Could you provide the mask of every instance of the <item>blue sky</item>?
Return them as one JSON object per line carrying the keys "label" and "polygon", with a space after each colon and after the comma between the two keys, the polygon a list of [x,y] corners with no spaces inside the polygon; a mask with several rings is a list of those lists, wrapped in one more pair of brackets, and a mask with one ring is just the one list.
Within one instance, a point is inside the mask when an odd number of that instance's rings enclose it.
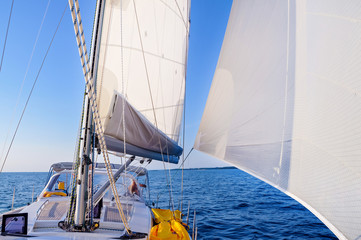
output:
{"label": "blue sky", "polygon": [[[17,109],[13,115],[14,110],[39,28],[49,0],[15,0],[0,79],[0,156],[4,157],[27,97],[37,74],[49,43],[65,7],[66,13],[44,65],[15,140],[4,169],[6,171],[47,171],[52,163],[63,161],[72,161],[74,152],[81,112],[84,88],[84,82],[69,9],[67,1],[51,0],[47,14],[20,98]],[[232,2],[231,0],[193,0],[191,7],[191,22],[187,77],[186,114],[186,140],[185,153],[189,151],[193,145],[218,59],[225,31]],[[86,39],[87,46],[90,47],[95,4],[95,0],[79,0]],[[203,167],[224,166],[225,163],[207,156],[194,150],[184,167]],[[5,36],[12,0],[0,1],[0,54],[3,50]],[[160,168],[161,164],[152,164],[150,168]],[[6,138],[7,142],[4,153],[3,148]]]}

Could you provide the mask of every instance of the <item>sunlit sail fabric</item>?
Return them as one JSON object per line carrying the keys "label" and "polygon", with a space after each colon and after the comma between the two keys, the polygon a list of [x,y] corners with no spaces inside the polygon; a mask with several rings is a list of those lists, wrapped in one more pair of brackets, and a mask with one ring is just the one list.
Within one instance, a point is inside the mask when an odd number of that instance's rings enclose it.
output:
{"label": "sunlit sail fabric", "polygon": [[[101,25],[100,44],[98,53],[99,60],[96,70],[97,96],[100,115],[105,128],[106,135],[118,140],[117,149],[121,152],[123,141],[146,151],[168,154],[170,148],[179,147],[172,145],[178,143],[183,106],[185,86],[185,70],[188,35],[188,5],[186,0],[167,1],[157,0],[142,1],[138,0],[105,0]],[[122,106],[117,107],[115,112],[112,99],[120,93],[129,104],[136,110],[131,113],[137,113],[139,119],[144,118],[159,132],[159,136],[167,136],[158,149],[154,149],[154,139],[145,139],[139,141],[140,137],[147,135],[142,132],[142,128],[135,125],[131,128],[125,129],[125,140],[122,124],[124,111]],[[113,116],[120,121],[118,127],[108,124]],[[132,115],[125,115],[124,119],[132,120]],[[129,151],[133,148],[127,148],[127,154],[137,154]],[[182,152],[176,151],[178,156]],[[138,136],[133,134],[138,131]]]}
{"label": "sunlit sail fabric", "polygon": [[340,1],[319,0],[305,1],[262,0],[251,1],[234,1],[226,33],[215,74],[194,147],[199,150],[224,160],[261,179],[293,197],[309,209],[327,225],[339,238],[358,239],[361,235],[361,56],[361,3],[357,0]]}

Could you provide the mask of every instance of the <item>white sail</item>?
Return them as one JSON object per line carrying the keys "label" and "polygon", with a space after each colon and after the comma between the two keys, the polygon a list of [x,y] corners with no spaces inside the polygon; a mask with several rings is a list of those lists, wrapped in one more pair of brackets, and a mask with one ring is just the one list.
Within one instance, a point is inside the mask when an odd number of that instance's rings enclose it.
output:
{"label": "white sail", "polygon": [[[137,110],[140,119],[144,117],[161,132],[165,134],[171,141],[166,140],[162,145],[178,141],[182,115],[185,85],[185,71],[189,23],[188,18],[189,11],[187,0],[176,0],[172,1],[152,0],[143,1],[137,0],[106,0],[101,25],[99,60],[96,70],[97,96],[99,107],[100,116],[105,127],[105,133],[122,141],[124,140],[123,122],[123,108],[119,107],[117,112],[113,111],[113,99],[118,94],[123,95],[127,103]],[[139,141],[131,141],[145,135],[135,125],[135,129],[125,129],[125,142],[147,150],[155,151],[146,144],[138,145]],[[114,116],[121,120],[118,127],[112,126],[108,128],[109,119]],[[125,116],[127,120],[133,116]],[[126,122],[125,126],[130,126]]]}
{"label": "white sail", "polygon": [[208,99],[194,147],[199,150],[224,160],[261,179],[293,197],[309,209],[327,225],[339,238],[358,239],[361,235],[361,69],[361,6],[359,0],[321,0],[303,1],[265,0],[247,1],[234,1],[224,41]]}

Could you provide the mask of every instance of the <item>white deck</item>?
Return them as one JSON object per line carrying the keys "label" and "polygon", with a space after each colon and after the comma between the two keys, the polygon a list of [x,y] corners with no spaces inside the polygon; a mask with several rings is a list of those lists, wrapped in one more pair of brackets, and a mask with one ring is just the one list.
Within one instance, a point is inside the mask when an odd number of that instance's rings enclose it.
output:
{"label": "white deck", "polygon": [[[47,198],[42,198],[30,205],[23,208],[19,213],[28,213],[28,236],[37,236],[37,239],[102,239],[113,238],[122,236],[125,232],[123,223],[121,221],[118,211],[114,202],[110,201],[104,201],[100,218],[94,220],[99,222],[99,228],[91,232],[66,232],[58,227],[58,222],[65,219],[69,204],[69,197],[54,196]],[[152,225],[150,208],[145,205],[144,201],[132,199],[129,197],[126,199],[121,197],[121,202],[128,217],[128,223],[133,232],[145,233],[149,234]],[[34,239],[34,238],[6,236],[7,237],[1,236],[5,239]]]}

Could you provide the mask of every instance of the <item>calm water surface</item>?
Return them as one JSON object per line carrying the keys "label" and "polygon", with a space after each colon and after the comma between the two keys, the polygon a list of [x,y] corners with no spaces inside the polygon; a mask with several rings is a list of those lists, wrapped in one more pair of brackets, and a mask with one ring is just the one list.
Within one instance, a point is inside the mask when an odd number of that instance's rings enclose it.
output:
{"label": "calm water surface", "polygon": [[[190,220],[192,224],[194,211],[196,209],[196,218],[198,229],[198,239],[337,239],[332,232],[305,208],[289,197],[259,180],[237,169],[199,169],[195,170],[184,170],[184,176],[183,211],[185,215],[190,201]],[[13,191],[15,186],[15,196],[14,207],[19,207],[31,202],[33,189],[35,196],[41,192],[47,178],[47,173],[0,173],[0,212],[5,212],[11,208]],[[181,203],[181,171],[171,170],[172,179],[167,179],[172,182],[172,201],[169,201],[169,189],[166,184],[167,181],[164,171],[149,171],[151,195],[151,200],[159,207],[168,207],[173,204],[177,209]]]}

